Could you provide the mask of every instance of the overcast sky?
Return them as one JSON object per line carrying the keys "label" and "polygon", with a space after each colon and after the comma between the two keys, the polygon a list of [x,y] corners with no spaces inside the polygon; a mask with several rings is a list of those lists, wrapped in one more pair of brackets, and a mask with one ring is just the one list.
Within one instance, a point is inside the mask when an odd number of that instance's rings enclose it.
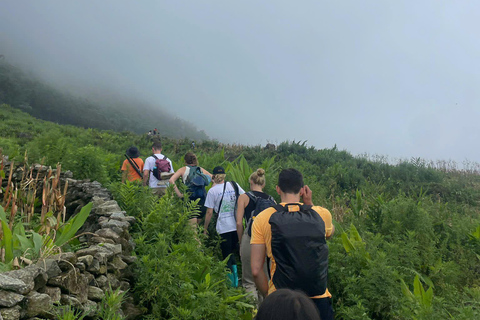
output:
{"label": "overcast sky", "polygon": [[30,68],[54,81],[118,90],[124,94],[141,97],[193,123],[212,137],[222,141],[252,144],[290,140],[304,140],[318,148],[337,146],[354,154],[366,153],[387,155],[391,158],[418,157],[462,161],[466,159],[480,162],[480,66],[480,3],[476,1],[356,1],[283,1],[197,1],[104,1],[33,1],[3,0],[0,9],[0,52],[10,62]]}

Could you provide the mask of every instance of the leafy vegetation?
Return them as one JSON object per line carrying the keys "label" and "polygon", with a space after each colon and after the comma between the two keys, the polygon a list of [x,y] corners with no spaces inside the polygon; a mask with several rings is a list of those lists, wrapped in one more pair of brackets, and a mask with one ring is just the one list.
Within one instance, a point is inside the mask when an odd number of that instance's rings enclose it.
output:
{"label": "leafy vegetation", "polygon": [[137,243],[136,254],[140,257],[136,266],[137,272],[137,280],[135,288],[137,299],[147,310],[145,319],[252,319],[253,306],[246,296],[240,289],[230,288],[226,282],[227,276],[226,261],[220,261],[210,247],[203,245],[205,241],[201,233],[197,233],[188,222],[189,218],[196,209],[196,204],[178,199],[171,188],[159,202],[151,192],[145,193],[144,188],[137,184],[126,183],[113,185],[115,197],[123,209],[136,208],[133,212],[139,220],[140,228],[133,235]]}
{"label": "leafy vegetation", "polygon": [[[88,217],[92,207],[91,202],[83,207],[78,214],[66,221],[65,198],[67,185],[61,186],[60,181],[61,165],[57,166],[54,174],[51,168],[40,178],[40,172],[33,176],[33,167],[27,168],[26,163],[20,171],[22,179],[18,182],[11,180],[15,170],[9,170],[6,187],[1,189],[2,200],[0,207],[0,247],[2,251],[0,258],[0,270],[6,270],[26,264],[31,264],[33,260],[51,255],[59,252],[61,248],[66,246],[71,240],[75,239],[77,231],[81,228]],[[5,176],[3,157],[0,157],[0,187]],[[9,168],[15,168],[12,162]],[[15,174],[19,174],[18,170]]]}
{"label": "leafy vegetation", "polygon": [[[216,141],[207,140],[197,144],[196,152],[201,166],[211,171],[216,164],[226,167],[228,180],[235,179],[248,190],[248,175],[260,166],[267,170],[267,192],[274,195],[275,182],[280,168],[294,167],[300,170],[314,194],[314,203],[328,208],[333,214],[337,232],[329,242],[330,252],[329,284],[337,319],[480,319],[480,177],[478,164],[468,163],[461,169],[454,163],[417,159],[401,160],[393,164],[381,157],[364,156],[355,157],[334,147],[320,150],[307,146],[305,142],[283,142],[275,149],[256,146],[223,145]],[[138,303],[143,305],[151,319],[234,319],[251,316],[250,302],[243,297],[240,290],[229,288],[225,283],[225,265],[220,261],[217,247],[187,225],[188,217],[195,208],[192,204],[184,203],[170,193],[157,202],[146,189],[134,184],[119,185],[119,170],[124,150],[131,145],[137,145],[144,157],[149,154],[151,141],[145,136],[63,126],[36,120],[17,110],[3,105],[0,109],[0,144],[11,159],[22,161],[27,149],[30,160],[52,165],[61,162],[64,169],[73,171],[76,177],[91,177],[109,185],[122,207],[140,221],[133,232],[137,243],[138,277],[135,289]],[[190,150],[190,141],[163,138],[164,153],[173,159],[175,169],[183,164],[183,155]],[[29,138],[24,132],[35,132]]]}

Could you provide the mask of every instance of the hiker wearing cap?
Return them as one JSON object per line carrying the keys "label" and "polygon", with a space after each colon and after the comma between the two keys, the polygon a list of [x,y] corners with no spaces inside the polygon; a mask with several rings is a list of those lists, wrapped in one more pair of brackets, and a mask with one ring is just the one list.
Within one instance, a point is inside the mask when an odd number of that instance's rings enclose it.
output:
{"label": "hiker wearing cap", "polygon": [[184,196],[180,191],[175,183],[181,176],[184,184],[188,187],[189,199],[192,201],[199,199],[198,204],[200,211],[199,213],[192,216],[190,222],[195,223],[199,220],[205,217],[206,211],[205,202],[207,193],[205,187],[210,184],[212,175],[206,170],[198,165],[198,161],[196,155],[193,153],[189,152],[184,156],[185,166],[177,170],[171,178],[170,177],[169,183],[174,185],[174,189],[178,197],[183,198]]}
{"label": "hiker wearing cap", "polygon": [[149,157],[145,160],[143,175],[143,184],[144,186],[148,185],[152,190],[152,192],[160,197],[164,195],[168,186],[168,179],[172,176],[174,172],[171,160],[162,154],[162,145],[160,141],[156,141],[152,146],[152,151],[153,155]]}
{"label": "hiker wearing cap", "polygon": [[121,168],[122,172],[122,183],[125,183],[126,180],[131,181],[142,181],[144,164],[143,160],[139,156],[139,149],[133,146],[126,150],[126,155],[125,153],[126,158],[123,163]]}
{"label": "hiker wearing cap", "polygon": [[[264,296],[272,293],[277,289],[286,289],[299,290],[307,294],[318,308],[321,320],[333,320],[334,318],[331,302],[331,295],[327,288],[328,268],[328,246],[326,242],[333,234],[335,230],[330,212],[325,208],[313,205],[312,198],[312,191],[304,184],[302,175],[298,170],[292,168],[281,170],[276,188],[282,203],[266,209],[257,215],[252,224],[251,251],[251,269],[257,287]],[[263,268],[266,254],[270,259],[270,269],[271,279],[269,282]],[[303,203],[299,202],[303,198]]]}
{"label": "hiker wearing cap", "polygon": [[216,230],[222,239],[221,248],[223,259],[225,259],[230,255],[226,266],[230,269],[229,279],[232,286],[238,287],[238,275],[236,261],[233,252],[237,249],[238,243],[235,215],[237,200],[239,195],[245,192],[236,182],[225,182],[226,173],[223,167],[218,166],[214,168],[212,178],[215,184],[208,192],[205,203],[207,209],[204,226],[204,232],[207,233],[208,228],[214,209],[217,214]]}

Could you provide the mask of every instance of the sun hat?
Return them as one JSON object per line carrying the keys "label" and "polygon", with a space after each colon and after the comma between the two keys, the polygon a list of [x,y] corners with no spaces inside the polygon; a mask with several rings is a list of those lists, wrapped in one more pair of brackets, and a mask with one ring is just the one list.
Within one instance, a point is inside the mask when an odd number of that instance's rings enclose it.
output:
{"label": "sun hat", "polygon": [[213,174],[225,174],[225,171],[223,167],[219,166],[215,167],[213,170]]}
{"label": "sun hat", "polygon": [[138,158],[139,156],[139,152],[138,148],[134,147],[130,147],[130,148],[126,150],[126,154],[131,158]]}

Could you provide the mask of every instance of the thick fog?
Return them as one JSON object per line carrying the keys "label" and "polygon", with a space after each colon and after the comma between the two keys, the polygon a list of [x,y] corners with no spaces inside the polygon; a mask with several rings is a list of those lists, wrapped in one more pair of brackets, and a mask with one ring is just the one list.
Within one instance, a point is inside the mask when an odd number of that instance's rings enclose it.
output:
{"label": "thick fog", "polygon": [[80,91],[116,92],[133,97],[140,97],[189,121],[221,141],[253,144],[291,140],[304,140],[318,148],[337,146],[356,154],[382,154],[390,157],[465,160],[480,161],[480,116],[480,79],[479,56],[480,4],[474,1],[238,1],[49,1],[3,0],[0,9],[0,52],[9,62],[29,68],[53,81]]}

